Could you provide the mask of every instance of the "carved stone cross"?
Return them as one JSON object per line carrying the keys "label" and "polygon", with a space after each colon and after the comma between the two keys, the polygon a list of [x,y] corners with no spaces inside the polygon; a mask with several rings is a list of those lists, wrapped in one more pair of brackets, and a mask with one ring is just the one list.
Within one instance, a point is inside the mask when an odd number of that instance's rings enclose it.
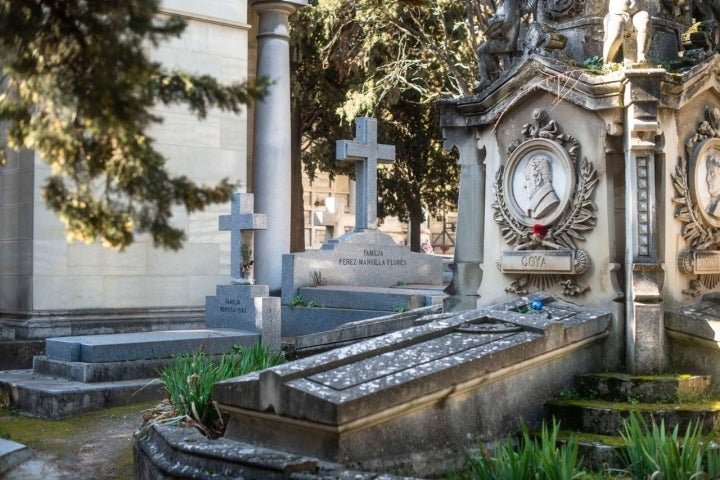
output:
{"label": "carved stone cross", "polygon": [[356,165],[356,219],[355,230],[377,229],[377,163],[392,163],[395,159],[395,147],[390,145],[377,144],[377,119],[359,116],[356,120],[356,140],[339,140],[336,144],[336,159],[342,161],[354,161]]}
{"label": "carved stone cross", "polygon": [[231,277],[234,282],[241,278],[241,268],[243,260],[241,254],[242,232],[247,231],[262,230],[267,228],[266,214],[254,214],[254,195],[249,193],[236,193],[232,195],[231,215],[223,215],[219,217],[219,229],[222,231],[231,231]]}

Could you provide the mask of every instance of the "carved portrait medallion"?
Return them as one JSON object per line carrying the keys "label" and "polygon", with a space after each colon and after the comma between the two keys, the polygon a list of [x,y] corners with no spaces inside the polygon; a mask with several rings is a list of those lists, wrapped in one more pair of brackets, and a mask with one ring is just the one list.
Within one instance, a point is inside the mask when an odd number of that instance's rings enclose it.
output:
{"label": "carved portrait medallion", "polygon": [[720,138],[709,138],[697,145],[692,153],[689,164],[689,188],[695,204],[699,206],[699,211],[704,221],[712,227],[720,227]]}
{"label": "carved portrait medallion", "polygon": [[504,172],[503,182],[509,208],[513,215],[520,223],[531,227],[536,224],[551,225],[561,216],[574,192],[574,185],[572,173],[574,169],[573,164],[566,150],[555,142],[542,138],[536,138],[523,143],[511,154]]}

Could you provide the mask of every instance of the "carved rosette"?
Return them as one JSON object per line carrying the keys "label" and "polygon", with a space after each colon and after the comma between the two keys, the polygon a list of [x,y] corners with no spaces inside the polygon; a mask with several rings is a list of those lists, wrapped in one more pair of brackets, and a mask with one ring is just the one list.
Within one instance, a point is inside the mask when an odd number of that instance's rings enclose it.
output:
{"label": "carved rosette", "polygon": [[586,251],[578,249],[578,243],[585,240],[585,235],[594,229],[597,222],[596,209],[593,198],[598,181],[595,168],[587,159],[579,160],[580,145],[574,137],[564,133],[556,121],[548,118],[544,111],[537,109],[532,112],[533,122],[522,126],[521,137],[510,145],[506,162],[498,169],[493,186],[495,200],[492,206],[495,210],[494,218],[505,240],[512,250],[501,252],[497,263],[499,270],[508,275],[521,277],[514,280],[506,291],[523,295],[530,284],[542,290],[555,285],[561,287],[563,295],[574,296],[587,292],[587,288],[576,283],[576,278],[585,274],[590,269],[590,259]]}
{"label": "carved rosette", "polygon": [[685,295],[698,296],[701,285],[708,289],[714,289],[720,282],[720,207],[718,207],[720,196],[717,191],[720,186],[720,178],[715,179],[716,175],[720,175],[720,108],[708,108],[705,112],[705,120],[699,123],[694,133],[685,144],[686,158],[680,157],[672,176],[675,195],[673,202],[676,207],[674,215],[683,223],[682,235],[688,247],[678,254],[677,264],[680,272],[693,277],[689,282],[689,288],[682,291]]}

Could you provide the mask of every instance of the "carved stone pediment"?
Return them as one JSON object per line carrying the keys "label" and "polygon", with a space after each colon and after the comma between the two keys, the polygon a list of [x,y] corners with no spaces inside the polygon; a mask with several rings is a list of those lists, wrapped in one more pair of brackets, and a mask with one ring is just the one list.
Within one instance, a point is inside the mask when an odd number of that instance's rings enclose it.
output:
{"label": "carved stone pediment", "polygon": [[574,296],[587,290],[564,276],[579,276],[587,271],[590,259],[586,253],[578,249],[578,245],[595,226],[597,222],[595,205],[592,199],[598,181],[595,167],[585,159],[578,161],[580,146],[575,138],[564,133],[556,121],[549,119],[543,111],[535,110],[532,114],[533,123],[525,124],[521,130],[521,137],[509,146],[507,159],[497,172],[494,183],[495,201],[492,206],[495,210],[494,220],[498,223],[502,235],[512,250],[501,252],[497,267],[505,274],[522,275],[527,279],[517,280],[506,290],[521,294],[526,292],[523,281],[544,289],[557,283],[564,286],[564,295]]}

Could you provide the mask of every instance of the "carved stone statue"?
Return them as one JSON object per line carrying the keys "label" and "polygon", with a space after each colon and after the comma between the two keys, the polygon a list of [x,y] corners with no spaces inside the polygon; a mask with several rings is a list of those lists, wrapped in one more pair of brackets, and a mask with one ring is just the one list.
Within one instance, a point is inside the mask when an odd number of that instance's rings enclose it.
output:
{"label": "carved stone statue", "polygon": [[637,0],[609,0],[609,10],[604,19],[604,29],[603,60],[605,64],[614,60],[621,48],[625,34],[635,33],[637,45],[637,56],[636,60],[639,64],[647,61],[646,55],[649,48],[650,34],[650,21],[648,12],[640,9],[637,4]]}
{"label": "carved stone statue", "polygon": [[504,0],[489,21],[489,27],[484,33],[486,39],[477,49],[479,64],[479,80],[472,91],[479,92],[491,84],[491,75],[499,69],[497,58],[501,55],[513,53],[517,50],[517,43],[520,30],[520,21],[523,14],[521,0]]}

